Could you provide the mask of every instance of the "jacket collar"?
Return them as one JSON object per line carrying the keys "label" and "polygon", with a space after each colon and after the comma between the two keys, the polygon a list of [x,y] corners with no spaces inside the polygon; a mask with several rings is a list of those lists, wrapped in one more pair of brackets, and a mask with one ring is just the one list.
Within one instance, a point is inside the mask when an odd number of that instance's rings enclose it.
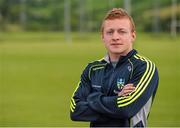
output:
{"label": "jacket collar", "polygon": [[[121,57],[118,62],[118,64],[119,64],[124,62],[137,53],[138,52],[134,49],[132,50],[125,56],[121,56]],[[111,63],[110,58],[108,54],[106,54],[104,58],[104,59],[107,63]]]}

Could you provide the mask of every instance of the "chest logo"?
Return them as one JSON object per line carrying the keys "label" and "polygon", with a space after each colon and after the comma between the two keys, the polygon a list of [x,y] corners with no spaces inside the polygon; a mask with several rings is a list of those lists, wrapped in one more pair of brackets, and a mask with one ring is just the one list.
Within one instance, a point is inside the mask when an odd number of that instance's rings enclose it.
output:
{"label": "chest logo", "polygon": [[117,88],[119,89],[114,89],[114,93],[117,94],[119,93],[124,86],[125,82],[125,78],[117,78]]}
{"label": "chest logo", "polygon": [[117,85],[118,89],[121,89],[123,87],[125,83],[125,79],[123,78],[118,78],[117,81]]}

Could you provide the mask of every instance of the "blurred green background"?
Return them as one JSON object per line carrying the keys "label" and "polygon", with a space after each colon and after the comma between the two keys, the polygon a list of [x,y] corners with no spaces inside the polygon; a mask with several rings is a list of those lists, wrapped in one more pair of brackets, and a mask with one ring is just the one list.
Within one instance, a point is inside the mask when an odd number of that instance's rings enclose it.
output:
{"label": "blurred green background", "polygon": [[104,56],[106,52],[101,40],[99,30],[101,22],[107,10],[113,7],[125,7],[133,17],[137,27],[137,38],[134,44],[139,53],[151,59],[157,66],[159,70],[160,80],[159,86],[155,100],[153,104],[149,118],[149,126],[167,127],[180,126],[180,110],[179,112],[180,103],[178,99],[178,94],[180,94],[180,39],[180,2],[176,0],[158,0],[154,1],[134,0],[133,1],[127,0],[122,1],[116,0],[107,0],[103,2],[95,0],[66,0],[62,1],[58,0],[0,0],[0,127],[8,126],[9,127],[22,127],[26,126],[31,127],[61,127],[89,126],[89,123],[83,122],[74,122],[70,120],[69,113],[70,98],[79,81],[81,73],[88,62],[100,59]]}
{"label": "blurred green background", "polygon": [[[82,123],[72,122],[69,117],[69,100],[79,80],[81,72],[88,62],[102,58],[105,53],[104,47],[99,37],[99,33],[88,34],[83,39],[79,39],[78,33],[73,34],[74,43],[64,43],[63,37],[63,33],[36,33],[1,33],[0,54],[0,76],[1,80],[0,93],[0,126],[88,126],[88,123]],[[135,43],[135,48],[142,54],[148,57],[155,62],[159,70],[160,79],[159,88],[150,114],[149,121],[149,126],[180,126],[180,113],[179,109],[180,103],[178,99],[178,94],[180,94],[180,88],[179,84],[180,80],[180,72],[179,68],[180,62],[180,37],[173,38],[166,34],[155,35],[150,33],[146,34],[142,33],[138,33],[137,39]]]}

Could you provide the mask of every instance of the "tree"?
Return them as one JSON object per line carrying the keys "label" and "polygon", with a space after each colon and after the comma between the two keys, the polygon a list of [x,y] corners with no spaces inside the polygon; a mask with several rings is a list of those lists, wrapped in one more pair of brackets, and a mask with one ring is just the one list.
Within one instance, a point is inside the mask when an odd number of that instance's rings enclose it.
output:
{"label": "tree", "polygon": [[177,8],[176,10],[177,6],[177,1],[176,0],[172,0],[172,4],[171,17],[171,31],[170,29],[171,33],[171,36],[175,37],[177,32],[176,28],[177,26],[177,17],[176,12]]}
{"label": "tree", "polygon": [[64,0],[64,24],[65,38],[66,42],[71,42],[72,41],[71,37],[72,39],[71,34],[71,21],[70,23],[71,19],[71,8],[70,4],[71,6],[71,1],[69,0]]}
{"label": "tree", "polygon": [[124,0],[124,7],[127,11],[129,14],[130,16],[131,14],[131,0]]}
{"label": "tree", "polygon": [[85,28],[85,0],[79,0],[79,29],[80,33],[83,33],[85,29],[84,26]]}
{"label": "tree", "polygon": [[23,29],[25,28],[27,16],[26,13],[26,0],[20,0],[20,15],[19,13],[20,16],[19,17],[20,23]]}
{"label": "tree", "polygon": [[154,0],[153,3],[153,15],[152,28],[153,32],[158,33],[160,30],[160,23],[159,25],[160,22],[160,18],[159,20],[160,15],[159,12],[160,8],[159,4],[159,0]]}

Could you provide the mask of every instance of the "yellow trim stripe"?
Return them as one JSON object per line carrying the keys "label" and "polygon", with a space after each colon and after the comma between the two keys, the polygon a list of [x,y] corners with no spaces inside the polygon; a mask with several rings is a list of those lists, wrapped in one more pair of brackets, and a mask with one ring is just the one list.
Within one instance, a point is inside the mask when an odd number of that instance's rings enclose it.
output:
{"label": "yellow trim stripe", "polygon": [[[132,96],[129,97],[128,98],[126,97],[124,98],[124,97],[123,98],[118,98],[118,100],[125,99],[121,101],[118,101],[118,105],[120,103],[126,102],[126,101],[131,100],[133,97],[135,97],[136,94],[138,94],[138,92],[140,92],[141,89],[143,87],[143,85],[147,80],[148,77],[150,76],[151,71],[149,71],[148,75],[146,76],[148,69],[149,69],[147,65],[147,69],[146,70],[138,85],[137,84],[136,90]],[[150,70],[152,70],[152,68]],[[146,76],[146,78],[144,78]],[[126,100],[125,98],[127,98]],[[145,80],[144,80],[145,79]],[[144,80],[144,81],[143,80]],[[134,100],[133,100],[134,101]]]}
{"label": "yellow trim stripe", "polygon": [[70,103],[71,106],[74,110],[75,108],[75,107],[71,101]]}
{"label": "yellow trim stripe", "polygon": [[[81,81],[78,82],[78,85],[76,87],[75,91],[73,93],[70,101],[70,108],[73,113],[76,106],[76,105],[75,101],[73,97],[78,88],[78,89]],[[74,107],[72,108],[72,106]],[[74,108],[74,109],[73,109]]]}
{"label": "yellow trim stripe", "polygon": [[138,54],[137,54],[133,56],[137,59],[139,59],[143,61],[148,60],[148,59]]}
{"label": "yellow trim stripe", "polygon": [[141,59],[135,55],[133,56],[137,59]]}
{"label": "yellow trim stripe", "polygon": [[100,59],[97,61],[101,61],[104,60],[104,57]]}
{"label": "yellow trim stripe", "polygon": [[[147,83],[145,85],[140,87],[139,90],[140,88],[139,93],[138,93],[135,94],[135,93],[131,96],[133,97],[129,97],[132,98],[128,100],[131,100],[134,96],[135,97],[140,94],[140,91],[141,93],[143,89],[144,90],[146,88],[150,81],[152,77],[151,76],[152,76],[154,72],[153,72],[148,80],[147,79]],[[120,101],[117,103],[122,103],[128,101],[126,98],[124,101]],[[156,68],[152,69],[155,71],[154,69]],[[144,81],[143,85],[145,83]],[[133,99],[132,102],[134,101]],[[137,95],[136,96],[136,94],[137,94]],[[135,99],[136,98],[134,98],[134,99]]]}
{"label": "yellow trim stripe", "polygon": [[[148,75],[147,74],[151,72],[148,72],[149,69],[151,69],[149,68],[149,63],[146,61],[147,62],[147,67],[146,67],[146,70],[139,83],[138,83],[138,85],[136,86],[135,94],[134,95],[137,94],[138,91],[142,88],[139,89],[139,86],[142,85],[142,81],[144,83],[147,78]],[[126,100],[125,101],[129,100],[133,96],[129,97],[129,99],[128,99],[125,96]],[[124,97],[120,97],[120,98],[118,98],[118,100],[124,99]],[[144,78],[146,76],[146,78]],[[124,102],[122,101],[122,102]],[[146,75],[147,75],[147,76]],[[145,79],[145,80],[144,80]],[[143,81],[144,81],[144,82]],[[121,103],[121,102],[120,103]]]}
{"label": "yellow trim stripe", "polygon": [[138,54],[135,54],[140,58],[141,58],[145,60],[149,60],[150,61],[147,57],[142,56]]}
{"label": "yellow trim stripe", "polygon": [[72,98],[79,87],[79,84],[80,86],[81,81],[79,81],[77,86],[76,87],[75,92],[74,90],[73,95]]}
{"label": "yellow trim stripe", "polygon": [[144,60],[150,60],[138,54],[134,55],[140,58],[139,59],[146,61]]}
{"label": "yellow trim stripe", "polygon": [[[143,92],[149,83],[152,78],[153,75],[155,70],[155,65],[150,61],[146,61],[148,60],[143,57],[139,57],[137,56],[135,57],[134,55],[135,58],[140,59],[144,61],[144,59],[147,63],[146,71],[145,72],[143,76],[140,81],[136,87],[136,89],[134,93],[133,92],[132,96],[125,97],[121,97],[117,99],[118,101],[117,103],[119,104],[118,107],[122,107],[127,105],[131,103],[139,97]],[[143,85],[146,83],[146,84],[144,87]],[[149,62],[150,64],[150,69],[149,66]],[[150,79],[149,77],[150,75]],[[126,102],[127,101],[129,102]],[[124,103],[125,102],[127,103]]]}
{"label": "yellow trim stripe", "polygon": [[[81,82],[82,81],[79,81],[77,86],[74,92],[73,93],[72,98],[71,96],[70,107],[70,108],[73,113],[76,106],[76,103],[73,97],[75,93],[79,87],[79,86]],[[89,75],[89,80],[90,78],[90,72],[93,67],[100,66],[104,66],[107,64],[99,64],[95,65],[94,64],[91,68],[90,66]],[[97,67],[96,70],[101,68],[105,68],[103,67]]]}
{"label": "yellow trim stripe", "polygon": [[[136,93],[138,93],[139,90],[139,86],[141,86],[142,85],[142,81],[143,83],[146,81],[144,79],[146,79],[146,78],[144,78],[146,76],[147,77],[148,76],[148,73],[151,73],[147,71],[149,70],[149,63],[147,62],[147,67],[146,67],[146,70],[143,76],[142,76],[142,78],[140,79],[140,82],[137,85],[135,90],[135,93],[132,96],[127,99],[125,101],[129,100],[131,97],[134,96]],[[117,99],[120,100],[126,98],[126,97],[121,97]],[[121,102],[124,102],[124,100],[120,102],[117,103],[121,103]],[[144,81],[144,82],[143,81]]]}
{"label": "yellow trim stripe", "polygon": [[71,112],[74,112],[74,110],[70,105],[70,108]]}
{"label": "yellow trim stripe", "polygon": [[134,99],[133,99],[130,101],[124,104],[121,104],[117,106],[120,107],[126,106],[130,104],[136,100],[144,91],[148,85],[150,81],[151,80],[153,75],[155,71],[155,67],[154,65],[153,71],[149,79],[148,80],[148,81],[144,87],[141,91],[142,92],[138,93],[139,94],[135,96]]}
{"label": "yellow trim stripe", "polygon": [[76,104],[73,98],[71,98],[71,100],[74,106],[76,106]]}

